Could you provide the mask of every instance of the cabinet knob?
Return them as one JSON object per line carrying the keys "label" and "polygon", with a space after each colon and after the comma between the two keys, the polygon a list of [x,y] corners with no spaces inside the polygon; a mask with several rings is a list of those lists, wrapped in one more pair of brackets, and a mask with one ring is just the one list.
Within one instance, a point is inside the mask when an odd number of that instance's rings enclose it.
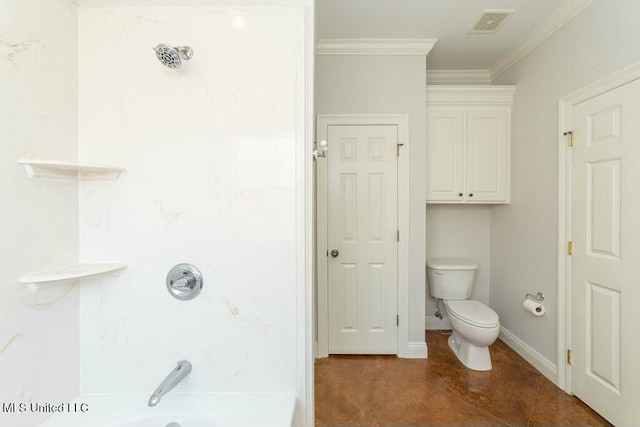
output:
{"label": "cabinet knob", "polygon": [[473,193],[469,193],[469,197],[473,197]]}
{"label": "cabinet knob", "polygon": [[457,194],[461,197],[463,196],[463,193],[461,193]]}

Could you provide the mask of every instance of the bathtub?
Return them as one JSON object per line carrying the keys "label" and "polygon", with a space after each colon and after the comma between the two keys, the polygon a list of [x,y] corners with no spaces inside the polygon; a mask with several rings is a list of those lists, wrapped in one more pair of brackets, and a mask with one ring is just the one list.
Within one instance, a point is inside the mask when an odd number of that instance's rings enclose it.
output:
{"label": "bathtub", "polygon": [[96,394],[80,396],[71,402],[56,406],[61,412],[56,413],[42,423],[39,427],[290,427],[294,426],[295,394],[247,393],[168,393],[156,407],[147,407],[149,394],[130,393],[128,394]]}

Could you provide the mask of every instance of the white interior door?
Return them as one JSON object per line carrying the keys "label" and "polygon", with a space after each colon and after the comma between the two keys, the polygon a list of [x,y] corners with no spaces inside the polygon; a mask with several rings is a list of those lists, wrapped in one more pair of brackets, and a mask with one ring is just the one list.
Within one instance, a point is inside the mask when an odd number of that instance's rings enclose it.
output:
{"label": "white interior door", "polygon": [[571,286],[572,392],[615,425],[636,425],[640,417],[640,299],[640,181],[640,81],[636,81],[576,105],[572,108],[572,124],[574,140],[571,173],[571,235],[574,246],[571,261]]}
{"label": "white interior door", "polygon": [[330,354],[397,354],[397,203],[397,161],[398,127],[394,125],[358,126],[328,126],[328,167],[327,171],[328,187],[327,195],[328,257],[328,346]]}

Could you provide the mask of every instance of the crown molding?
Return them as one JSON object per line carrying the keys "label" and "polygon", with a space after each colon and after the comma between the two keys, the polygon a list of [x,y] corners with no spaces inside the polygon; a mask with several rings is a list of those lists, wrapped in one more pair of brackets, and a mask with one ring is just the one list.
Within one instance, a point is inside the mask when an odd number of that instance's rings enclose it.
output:
{"label": "crown molding", "polygon": [[370,55],[427,55],[436,43],[437,39],[320,39],[316,46],[316,55],[359,55],[363,54]]}
{"label": "crown molding", "polygon": [[427,84],[491,84],[491,77],[488,70],[427,70]]}
{"label": "crown molding", "polygon": [[577,90],[561,98],[561,101],[570,105],[574,105],[588,100],[594,97],[629,83],[633,81],[640,80],[640,61],[637,61],[603,78]]}
{"label": "crown molding", "polygon": [[558,30],[580,12],[595,0],[568,0],[555,12],[551,15],[529,34],[527,38],[496,63],[489,71],[492,80],[494,80],[506,71]]}
{"label": "crown molding", "polygon": [[482,105],[487,106],[508,106],[512,104],[516,86],[510,85],[432,85],[426,87],[426,106],[458,106],[462,104],[468,106]]}

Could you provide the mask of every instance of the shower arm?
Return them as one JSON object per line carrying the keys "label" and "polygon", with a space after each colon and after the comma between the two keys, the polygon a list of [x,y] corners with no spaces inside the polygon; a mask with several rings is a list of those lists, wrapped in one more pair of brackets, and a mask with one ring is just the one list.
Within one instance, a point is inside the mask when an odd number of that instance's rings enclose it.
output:
{"label": "shower arm", "polygon": [[186,60],[190,60],[193,56],[193,49],[188,46],[178,46],[173,48],[178,52],[182,59]]}

